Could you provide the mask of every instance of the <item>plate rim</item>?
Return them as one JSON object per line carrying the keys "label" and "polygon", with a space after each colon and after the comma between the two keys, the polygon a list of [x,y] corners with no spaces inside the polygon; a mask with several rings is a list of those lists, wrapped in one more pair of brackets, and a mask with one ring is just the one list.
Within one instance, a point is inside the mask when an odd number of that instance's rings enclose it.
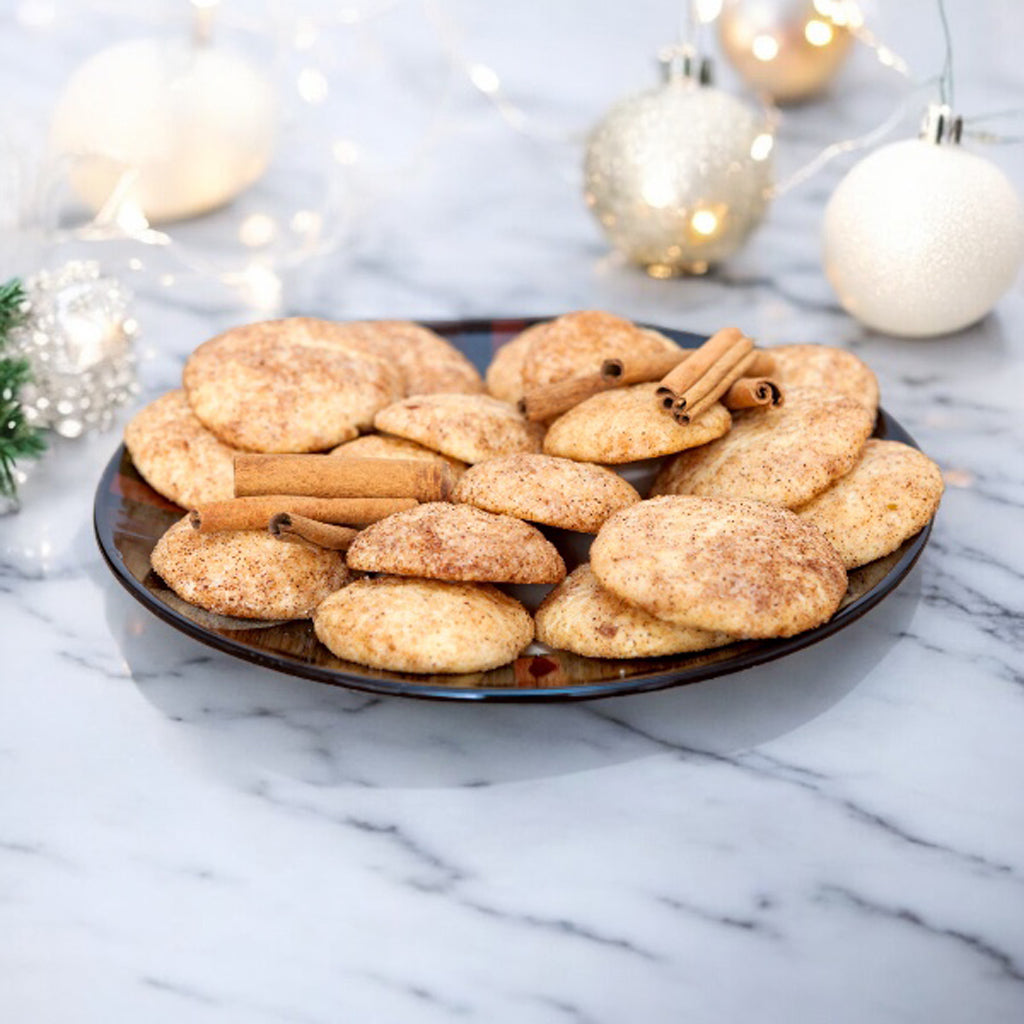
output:
{"label": "plate rim", "polygon": [[[93,526],[96,543],[112,575],[131,596],[163,622],[196,641],[235,658],[294,677],[377,695],[432,700],[520,703],[572,702],[651,692],[701,682],[753,668],[817,644],[855,622],[897,589],[916,564],[931,535],[934,515],[918,534],[904,542],[904,551],[882,580],[835,613],[827,622],[791,637],[749,642],[754,645],[731,658],[690,667],[666,667],[641,676],[621,676],[593,682],[555,687],[456,687],[401,678],[366,676],[307,663],[286,653],[270,653],[217,633],[186,617],[158,599],[127,567],[113,540],[113,517],[103,521],[100,514],[124,460],[132,461],[122,441],[112,455],[98,481],[93,504]],[[494,332],[496,325],[528,325],[542,318],[474,318],[459,320],[426,320],[417,322],[443,333],[454,329],[475,333]],[[921,450],[912,436],[880,406],[876,425],[883,426],[883,436],[899,433],[901,441]],[[692,332],[663,327],[655,328],[677,338],[701,338]],[[530,659],[545,655],[520,655]]]}

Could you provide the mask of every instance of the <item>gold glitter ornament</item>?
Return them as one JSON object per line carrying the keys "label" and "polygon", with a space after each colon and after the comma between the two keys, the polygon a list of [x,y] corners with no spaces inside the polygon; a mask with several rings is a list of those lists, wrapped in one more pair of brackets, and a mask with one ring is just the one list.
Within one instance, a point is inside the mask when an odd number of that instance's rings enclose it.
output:
{"label": "gold glitter ornament", "polygon": [[820,93],[839,70],[849,51],[852,38],[847,26],[859,25],[861,17],[858,5],[850,0],[725,0],[717,23],[722,52],[748,84],[780,104],[803,101]]}
{"label": "gold glitter ornament", "polygon": [[772,180],[771,157],[773,139],[762,118],[736,98],[706,84],[707,63],[664,59],[666,81],[658,87],[619,102],[593,130],[586,145],[584,197],[611,243],[654,277],[704,273],[738,249],[763,217]]}
{"label": "gold glitter ornament", "polygon": [[870,328],[893,335],[921,338],[951,333],[968,326],[987,314],[1015,279],[1024,256],[1024,209],[1012,183],[993,163],[959,146],[959,121],[943,106],[930,109],[920,138],[887,144],[857,163],[836,188],[825,210],[823,235],[825,272],[846,311]]}

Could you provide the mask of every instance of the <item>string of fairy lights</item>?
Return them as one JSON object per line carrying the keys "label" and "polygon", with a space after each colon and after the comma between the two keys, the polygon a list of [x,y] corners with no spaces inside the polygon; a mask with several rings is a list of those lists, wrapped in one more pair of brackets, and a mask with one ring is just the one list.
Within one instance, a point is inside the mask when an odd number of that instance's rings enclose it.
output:
{"label": "string of fairy lights", "polygon": [[[692,162],[685,152],[659,150],[630,130],[628,114],[618,113],[618,136],[611,142],[598,124],[555,128],[512,97],[498,69],[472,56],[451,3],[422,0],[417,8],[448,68],[433,114],[390,177],[395,183],[426,162],[446,131],[446,115],[460,81],[482,96],[511,130],[568,157],[585,150],[583,194],[604,229],[616,223],[611,243],[656,276],[703,272],[732,255],[774,202],[816,175],[835,158],[881,145],[937,89],[940,104],[953,106],[953,43],[944,0],[935,5],[945,44],[939,74],[916,81],[906,60],[870,27],[862,5],[856,0],[690,0],[680,4],[676,40],[661,56],[673,88],[659,92],[661,126],[669,130],[683,108],[700,123],[725,118],[726,129],[706,141],[701,157],[733,146],[742,151],[753,191],[733,188],[723,201],[674,195],[669,182]],[[269,164],[274,112],[259,69],[216,44],[222,29],[266,34],[268,27],[242,5],[224,6],[217,0],[191,0],[192,36],[158,46],[153,39],[132,54],[121,44],[94,56],[69,82],[63,99],[68,173],[74,188],[93,213],[60,236],[78,241],[128,239],[141,245],[129,269],[147,270],[146,248],[168,254],[156,281],[170,288],[180,283],[182,272],[238,288],[254,306],[272,310],[281,298],[280,268],[328,251],[341,238],[343,217],[336,208],[338,180],[354,181],[363,169],[378,188],[385,175],[366,145],[341,133],[326,140],[336,189],[282,214],[255,201],[225,227],[235,238],[217,258],[184,240],[190,231],[179,222],[244,194]],[[832,141],[778,181],[771,172],[781,127],[800,114],[787,108],[822,93],[844,62],[854,44],[903,82],[904,91],[884,120],[860,133]],[[204,99],[202,116],[186,111],[205,131],[194,150],[171,154],[176,173],[186,163],[193,173],[161,177],[142,161],[94,159],[103,141],[91,137],[85,110],[118,108],[126,136],[144,136],[133,92],[152,99],[172,81],[181,94],[180,54],[191,53],[189,88]],[[314,55],[325,31],[365,26],[386,15],[408,16],[400,0],[352,0],[315,11],[271,3],[272,36],[289,54],[296,119],[313,116],[336,86]],[[601,209],[601,182],[587,171],[597,150],[618,167],[628,146],[641,163],[634,188],[642,207]],[[709,64],[712,37],[757,103],[726,93],[700,77]],[[1012,143],[1021,137],[992,130],[1020,111],[997,111],[964,120],[963,136],[982,143]],[[667,238],[661,256],[650,256],[657,219],[684,223],[686,238]],[[41,24],[55,8],[45,0],[23,0],[17,11],[23,23]],[[174,196],[176,188],[189,190],[171,210],[156,208],[152,196]],[[622,228],[632,218],[633,234],[647,236],[631,248]],[[578,181],[579,171],[560,160],[559,171]],[[123,90],[125,75],[135,72],[135,88]],[[241,141],[235,151],[223,147],[227,136]],[[122,137],[116,149],[131,153],[131,145]],[[118,10],[117,0],[102,0],[100,6]]]}
{"label": "string of fairy lights", "polygon": [[[863,326],[893,335],[932,336],[957,331],[984,316],[1012,283],[1024,258],[1024,209],[1014,186],[992,162],[960,145],[963,138],[992,145],[1020,142],[1023,136],[999,128],[1024,114],[1011,108],[962,118],[954,108],[954,46],[944,0],[935,0],[945,48],[935,75],[918,81],[904,58],[874,32],[857,0],[689,0],[681,6],[676,39],[659,54],[663,80],[612,105],[597,124],[555,128],[513,98],[499,70],[473,57],[451,5],[441,0],[349,0],[329,6],[321,17],[273,0],[273,28],[215,0],[190,0],[187,24],[149,26],[151,35],[110,44],[87,59],[70,77],[55,108],[50,138],[62,156],[31,175],[15,159],[0,161],[11,194],[39,207],[69,188],[87,213],[45,225],[54,244],[132,243],[126,269],[184,296],[197,281],[229,288],[255,316],[280,311],[283,272],[333,248],[344,232],[344,189],[358,178],[397,188],[429,160],[444,138],[461,84],[485,99],[508,129],[574,162],[583,171],[559,169],[577,187],[613,251],[657,279],[704,273],[729,260],[777,202],[843,154],[867,152],[841,179],[822,210],[823,269],[842,307]],[[8,384],[3,397],[31,435],[21,440],[32,447],[44,429],[69,440],[110,422],[114,409],[135,393],[131,293],[116,276],[82,260],[9,283]],[[335,33],[366,29],[385,14],[405,19],[414,8],[437,54],[433,114],[416,118],[405,151],[387,168],[364,141],[336,130],[328,100],[344,89]],[[827,87],[856,43],[902,83],[903,94],[880,124],[830,142],[779,181],[773,169],[787,121],[801,117],[792,104],[814,98]],[[279,128],[289,119],[323,155],[322,182],[299,188],[306,168],[291,165],[277,178],[271,165],[283,152]],[[16,505],[20,473],[0,424],[0,507]],[[19,0],[15,17],[27,30],[44,31],[56,21],[56,0]],[[220,44],[224,28],[272,43],[268,69],[251,53]],[[747,87],[741,96],[714,84],[711,38]],[[915,109],[923,116],[920,136],[888,142]],[[41,223],[37,210],[15,212],[15,227]],[[173,140],[169,152],[151,153],[156,137]],[[279,104],[281,81],[293,99],[287,112]],[[379,49],[379,71],[393,71],[386,49]],[[98,4],[122,15],[123,2],[102,0]],[[9,381],[30,373],[16,396]]]}

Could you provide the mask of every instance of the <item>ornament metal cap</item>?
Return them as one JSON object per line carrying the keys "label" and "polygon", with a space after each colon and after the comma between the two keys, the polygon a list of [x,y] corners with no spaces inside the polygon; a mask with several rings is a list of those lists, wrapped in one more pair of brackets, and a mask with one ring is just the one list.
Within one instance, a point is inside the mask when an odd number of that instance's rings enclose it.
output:
{"label": "ornament metal cap", "polygon": [[713,63],[710,57],[699,55],[692,47],[672,46],[661,50],[658,55],[658,63],[663,79],[666,83],[684,81],[689,81],[702,86],[713,84]]}
{"label": "ornament metal cap", "polygon": [[931,103],[927,110],[921,128],[919,137],[925,141],[935,144],[951,144],[956,145],[960,143],[962,132],[962,118],[954,114],[952,110],[948,105],[937,103]]}

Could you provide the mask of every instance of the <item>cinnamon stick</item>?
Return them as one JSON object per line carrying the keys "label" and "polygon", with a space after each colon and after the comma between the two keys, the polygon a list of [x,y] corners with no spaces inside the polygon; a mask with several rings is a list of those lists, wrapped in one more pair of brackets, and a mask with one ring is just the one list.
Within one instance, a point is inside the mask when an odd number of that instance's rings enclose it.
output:
{"label": "cinnamon stick", "polygon": [[[553,419],[595,394],[618,387],[661,380],[691,357],[699,350],[680,350],[609,358],[604,360],[599,373],[593,373],[531,388],[519,402],[519,409],[527,419],[535,422]],[[774,371],[774,361],[767,352],[758,352],[756,361],[750,368],[751,373],[758,376],[766,376]]]}
{"label": "cinnamon stick", "polygon": [[667,409],[674,409],[686,393],[712,369],[734,347],[745,341],[747,351],[752,350],[753,342],[736,328],[725,328],[715,333],[686,359],[664,377],[656,393],[663,406]]}
{"label": "cinnamon stick", "polygon": [[731,411],[768,406],[778,407],[783,404],[784,396],[781,387],[774,381],[768,378],[748,376],[737,380],[723,396],[722,403]]}
{"label": "cinnamon stick", "polygon": [[363,526],[418,504],[415,498],[323,498],[286,495],[263,495],[242,497],[199,505],[189,513],[192,527],[202,533],[232,530],[264,530],[271,518],[281,512],[301,515],[327,523]]}
{"label": "cinnamon stick", "polygon": [[735,382],[748,374],[749,368],[754,360],[754,354],[750,351],[725,371],[724,375],[708,384],[701,382],[699,386],[701,393],[698,398],[687,403],[685,397],[680,399],[679,403],[673,410],[673,416],[678,423],[685,425],[695,419],[726,394]]}
{"label": "cinnamon stick", "polygon": [[691,356],[696,350],[684,350],[629,355],[605,359],[601,368],[602,378],[617,385],[625,385],[660,380]]}
{"label": "cinnamon stick", "polygon": [[[678,352],[669,352],[638,356],[628,356],[609,358],[602,363],[601,377],[615,386],[649,382],[662,379],[697,351],[695,348]],[[758,377],[769,376],[775,371],[775,361],[768,351],[755,350],[756,359],[751,368],[751,374]]]}
{"label": "cinnamon stick", "polygon": [[721,387],[722,382],[731,375],[731,382],[739,378],[735,371],[742,361],[746,367],[752,360],[753,343],[749,338],[741,337],[722,354],[695,383],[679,396],[676,405],[680,410],[684,410],[703,401],[709,393],[716,392],[719,397],[726,392]]}
{"label": "cinnamon stick", "polygon": [[292,537],[298,537],[323,548],[341,551],[346,551],[360,531],[348,527],[325,523],[300,515],[283,512],[272,517],[267,526],[271,535],[279,539],[288,539]]}
{"label": "cinnamon stick", "polygon": [[519,403],[520,410],[529,421],[537,422],[552,419],[597,393],[621,386],[622,382],[606,380],[602,373],[585,375],[535,387],[526,392]]}
{"label": "cinnamon stick", "polygon": [[754,359],[748,369],[749,376],[759,378],[769,378],[775,373],[776,367],[775,360],[768,351],[754,349]]}
{"label": "cinnamon stick", "polygon": [[234,459],[235,493],[237,497],[259,495],[300,495],[322,497],[403,497],[426,501],[449,501],[456,480],[451,467],[444,463],[415,460],[380,458],[343,458],[318,454],[239,454]]}

